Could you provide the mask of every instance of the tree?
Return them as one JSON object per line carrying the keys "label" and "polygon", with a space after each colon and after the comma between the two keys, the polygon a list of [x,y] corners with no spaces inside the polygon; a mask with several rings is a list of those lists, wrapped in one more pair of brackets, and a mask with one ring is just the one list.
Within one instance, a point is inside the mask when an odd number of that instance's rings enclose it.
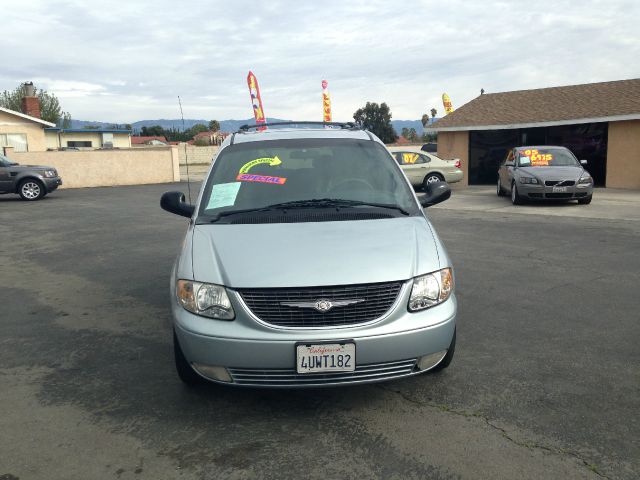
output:
{"label": "tree", "polygon": [[387,144],[395,142],[398,137],[391,123],[392,114],[387,104],[383,102],[379,105],[376,103],[367,102],[365,107],[358,109],[353,116],[354,120],[359,124],[376,135],[382,142]]}
{"label": "tree", "polygon": [[[34,88],[34,96],[38,97],[40,104],[41,118],[46,121],[58,124],[65,114],[62,110],[58,100],[56,96],[45,91]],[[0,96],[0,106],[15,111],[21,111],[22,98],[26,96],[27,92],[27,88],[24,83],[12,91],[5,90]],[[70,116],[67,112],[66,114],[70,120]]]}
{"label": "tree", "polygon": [[186,131],[190,132],[191,138],[199,133],[208,131],[208,127],[206,125],[202,124],[196,124]]}
{"label": "tree", "polygon": [[220,123],[216,120],[211,120],[208,126],[210,131],[216,132],[220,130]]}
{"label": "tree", "polygon": [[63,112],[62,121],[62,125],[60,126],[64,129],[68,129],[71,128],[72,123],[70,114],[66,112]]}
{"label": "tree", "polygon": [[165,136],[165,132],[163,128],[159,125],[155,125],[155,126],[148,127],[144,126],[141,129],[141,136]]}
{"label": "tree", "polygon": [[429,118],[430,118],[428,114],[423,114],[421,120],[421,124],[422,122],[423,127],[427,127],[426,126],[429,122]]}
{"label": "tree", "polygon": [[409,141],[413,143],[417,143],[419,140],[419,138],[415,128],[410,128],[408,132],[408,136],[406,137]]}
{"label": "tree", "polygon": [[409,129],[405,127],[401,129],[401,136],[407,139],[409,138]]}

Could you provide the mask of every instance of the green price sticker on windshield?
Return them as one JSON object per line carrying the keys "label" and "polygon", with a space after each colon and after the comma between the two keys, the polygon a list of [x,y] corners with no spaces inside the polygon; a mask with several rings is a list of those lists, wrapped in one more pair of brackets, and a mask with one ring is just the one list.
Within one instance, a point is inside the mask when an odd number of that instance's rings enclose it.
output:
{"label": "green price sticker on windshield", "polygon": [[271,166],[279,166],[282,162],[277,155],[273,157],[266,157],[255,159],[251,161],[244,164],[239,170],[239,174],[244,174],[248,173],[250,169],[257,165],[262,164],[267,164]]}

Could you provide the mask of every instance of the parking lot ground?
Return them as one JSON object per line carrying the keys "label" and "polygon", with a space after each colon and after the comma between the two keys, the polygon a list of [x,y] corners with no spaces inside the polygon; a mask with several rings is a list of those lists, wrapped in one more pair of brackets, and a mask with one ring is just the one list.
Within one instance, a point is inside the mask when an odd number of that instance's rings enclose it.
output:
{"label": "parking lot ground", "polygon": [[61,190],[39,202],[27,203],[7,195],[0,197],[0,479],[202,479],[233,478],[530,479],[639,478],[640,466],[640,328],[639,316],[640,226],[636,196],[598,191],[591,205],[529,205],[519,208],[481,188],[455,192],[450,201],[427,211],[455,264],[459,305],[457,354],[448,370],[385,384],[318,390],[272,390],[236,389],[213,385],[190,391],[181,384],[173,370],[168,279],[187,221],[159,209],[159,196],[166,190],[187,189],[184,184]]}
{"label": "parking lot ground", "polygon": [[498,197],[495,192],[495,186],[474,186],[464,187],[452,184],[453,193],[450,200],[434,207],[450,210],[501,213],[511,213],[548,216],[575,217],[590,219],[603,219],[640,221],[640,191],[632,190],[596,188],[593,195],[593,202],[589,205],[579,205],[576,201],[566,202],[531,202],[524,205],[514,206],[508,197]]}

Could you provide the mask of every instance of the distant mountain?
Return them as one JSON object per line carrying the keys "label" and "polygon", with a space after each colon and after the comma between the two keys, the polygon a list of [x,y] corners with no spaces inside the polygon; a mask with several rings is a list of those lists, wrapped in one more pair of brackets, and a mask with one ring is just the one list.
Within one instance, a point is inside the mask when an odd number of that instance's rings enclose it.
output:
{"label": "distant mountain", "polygon": [[420,120],[392,120],[391,122],[398,135],[400,135],[403,128],[414,128],[418,134],[421,135],[423,131],[423,126]]}
{"label": "distant mountain", "polygon": [[[134,122],[130,124],[135,134],[143,127],[149,127],[158,125],[165,129],[172,129],[183,130],[183,124],[181,119],[158,119],[154,120],[143,120]],[[113,122],[108,122],[77,120],[73,119],[71,122],[71,128],[83,128],[87,127],[108,128],[112,128],[115,126],[118,128],[126,128],[124,123],[117,124]],[[414,128],[419,135],[423,132],[423,127],[420,120],[392,120],[392,125],[399,136],[403,128]],[[220,121],[221,131],[226,132],[233,132],[238,130],[240,126],[247,124],[255,124],[254,118],[242,120],[224,120]],[[208,125],[209,120],[199,119],[184,119],[184,129],[190,128],[196,124],[201,124]],[[267,118],[267,122],[281,122],[286,120],[274,118]]]}
{"label": "distant mountain", "polygon": [[[183,130],[183,121],[180,119],[158,119],[154,120],[144,120],[133,122],[130,124],[135,134],[140,131],[142,127],[150,127],[159,125],[164,129],[170,129]],[[116,126],[124,129],[126,124],[122,123],[118,124],[111,122],[90,121],[78,120],[72,119],[71,128],[83,128],[87,127],[108,128],[112,128]],[[255,123],[254,118],[243,120],[226,120],[220,121],[221,131],[226,132],[237,131],[242,125]],[[199,119],[184,119],[184,129],[188,129],[197,124],[201,124],[208,125],[209,120]],[[267,122],[276,122],[287,121],[281,119],[267,117]]]}

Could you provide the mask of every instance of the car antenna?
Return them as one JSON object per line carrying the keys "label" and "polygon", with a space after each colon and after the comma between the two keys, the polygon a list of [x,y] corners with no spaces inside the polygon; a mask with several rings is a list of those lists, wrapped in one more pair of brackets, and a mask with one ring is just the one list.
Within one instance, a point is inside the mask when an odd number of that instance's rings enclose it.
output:
{"label": "car antenna", "polygon": [[[189,175],[188,156],[188,147],[187,149],[188,143],[185,143],[185,160],[187,177],[188,189],[189,204],[191,204],[192,203],[191,198],[190,179]],[[181,102],[180,96],[178,95],[179,108],[180,108],[183,131],[184,132],[186,132],[185,127],[183,111],[182,107]]]}

